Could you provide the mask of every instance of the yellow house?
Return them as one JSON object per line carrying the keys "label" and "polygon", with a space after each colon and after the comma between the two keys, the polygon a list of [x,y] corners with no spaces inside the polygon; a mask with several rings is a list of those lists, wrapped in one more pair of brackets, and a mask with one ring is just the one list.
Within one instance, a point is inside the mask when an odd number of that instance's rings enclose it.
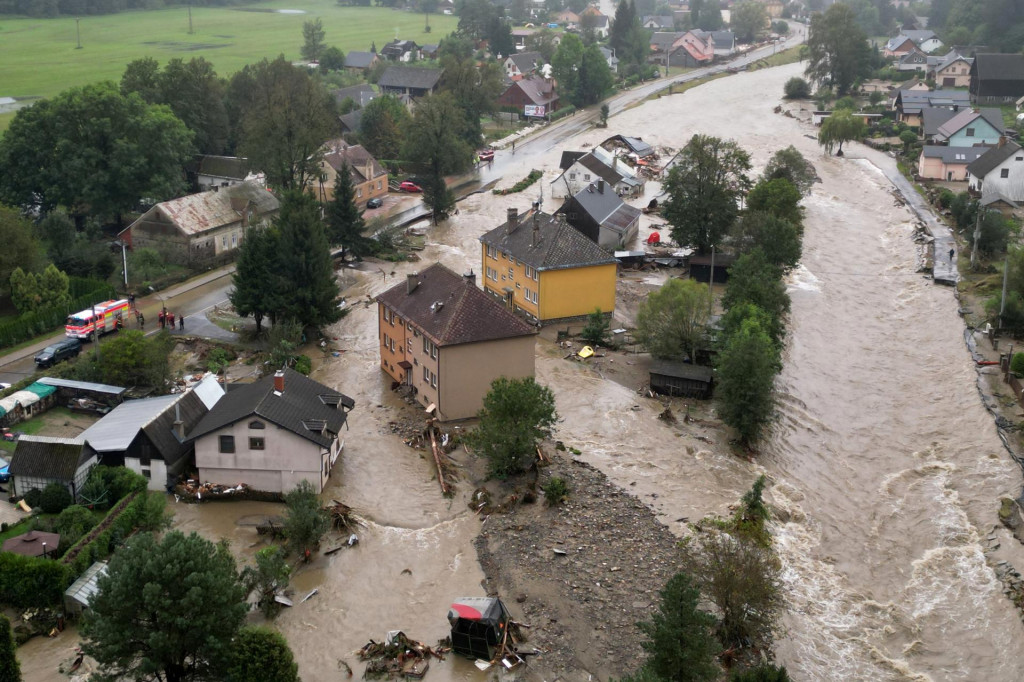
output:
{"label": "yellow house", "polygon": [[598,245],[566,222],[562,216],[556,217],[541,212],[536,204],[530,212],[520,217],[516,208],[509,208],[506,222],[480,237],[484,291],[498,298],[509,308],[543,324],[583,318],[598,309],[609,315],[614,311],[616,290],[617,261]]}

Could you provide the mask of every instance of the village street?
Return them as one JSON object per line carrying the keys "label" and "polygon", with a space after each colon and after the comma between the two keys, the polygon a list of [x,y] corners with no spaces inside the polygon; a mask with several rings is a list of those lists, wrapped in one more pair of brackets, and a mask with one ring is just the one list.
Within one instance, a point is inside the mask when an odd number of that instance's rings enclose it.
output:
{"label": "village street", "polygon": [[[726,513],[761,471],[770,476],[769,500],[777,511],[773,529],[785,570],[787,613],[777,655],[795,680],[1019,680],[1024,674],[1024,627],[991,570],[982,542],[996,524],[997,497],[1020,493],[1020,473],[1003,450],[975,389],[975,369],[965,351],[953,293],[917,271],[921,254],[912,240],[914,217],[893,199],[889,183],[878,168],[887,158],[858,146],[859,160],[824,157],[803,111],[793,118],[774,113],[785,80],[803,70],[793,65],[727,77],[620,113],[606,130],[588,129],[561,144],[508,160],[499,187],[509,187],[535,167],[545,169],[545,211],[558,207],[547,190],[562,150],[587,149],[613,133],[642,136],[648,143],[677,150],[696,132],[732,138],[751,153],[757,171],[774,151],[793,144],[813,163],[822,179],[806,202],[804,261],[789,281],[793,307],[779,390],[780,416],[754,463],[733,455],[725,432],[703,423],[671,425],[657,418],[663,403],[643,396],[610,363],[643,362],[620,354],[590,366],[565,360],[548,332],[537,340],[537,377],[554,391],[561,420],[556,436],[620,487],[647,504],[672,533],[685,535],[685,519]],[[441,497],[429,458],[401,439],[423,416],[395,396],[379,366],[376,312],[370,300],[408,274],[437,260],[457,272],[481,269],[478,236],[504,221],[507,208],[527,209],[539,191],[536,185],[520,195],[476,194],[461,202],[459,215],[431,230],[419,263],[375,263],[341,273],[351,313],[329,331],[342,354],[315,358],[314,377],[355,398],[344,454],[325,495],[351,505],[368,521],[358,546],[315,561],[292,580],[297,592],[320,590],[310,601],[287,610],[276,621],[296,653],[304,680],[336,679],[341,658],[354,665],[353,650],[395,628],[430,644],[447,634],[446,609],[455,597],[482,594],[483,573],[472,542],[483,522],[467,508],[473,483],[463,480],[451,501]],[[280,510],[272,505],[175,505],[176,527],[230,540],[239,557],[252,556],[258,539],[243,519]],[[26,680],[56,680],[53,663],[73,644],[73,632],[52,640],[36,639],[21,649]],[[651,290],[675,272],[620,277],[617,319],[630,319],[638,291]],[[463,660],[433,663],[431,681],[488,679]],[[597,665],[565,677],[570,680],[608,679],[608,671]],[[568,599],[553,588],[543,600]],[[502,595],[518,616],[515,595]],[[641,229],[641,240],[653,226],[648,219]],[[468,454],[455,452],[457,462],[467,464]]]}

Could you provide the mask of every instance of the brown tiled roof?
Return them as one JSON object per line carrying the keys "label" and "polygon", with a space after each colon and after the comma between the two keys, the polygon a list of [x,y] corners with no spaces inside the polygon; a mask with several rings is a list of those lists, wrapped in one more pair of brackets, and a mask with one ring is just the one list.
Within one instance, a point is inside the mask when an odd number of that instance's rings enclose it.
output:
{"label": "brown tiled roof", "polygon": [[[355,182],[360,183],[386,174],[385,170],[367,150],[362,145],[349,145],[340,139],[328,142],[324,146],[324,161],[330,165],[335,171],[339,171],[343,163],[347,163],[349,167]],[[371,162],[372,166],[371,176],[366,177],[365,172],[367,161]]]}
{"label": "brown tiled roof", "polygon": [[[481,236],[480,241],[486,245],[492,246],[539,271],[612,264],[618,262],[584,234],[564,221],[564,216],[555,217],[545,213],[532,211],[517,217],[515,225],[510,232],[508,221]],[[533,233],[534,214],[536,215],[539,239],[535,239]]]}
{"label": "brown tiled roof", "polygon": [[3,542],[2,551],[15,553],[23,556],[34,557],[43,556],[43,543],[46,544],[46,554],[51,555],[59,548],[60,534],[33,530],[21,535],[10,538]]}
{"label": "brown tiled roof", "polygon": [[416,326],[438,346],[446,346],[524,336],[536,333],[535,329],[506,309],[476,286],[474,282],[437,263],[418,273],[418,284],[410,294],[407,282],[401,282],[378,296],[376,300]]}
{"label": "brown tiled roof", "polygon": [[513,83],[510,87],[518,87],[535,105],[545,105],[553,101],[557,100],[558,96],[553,85],[553,81],[547,80],[541,77],[533,76]]}

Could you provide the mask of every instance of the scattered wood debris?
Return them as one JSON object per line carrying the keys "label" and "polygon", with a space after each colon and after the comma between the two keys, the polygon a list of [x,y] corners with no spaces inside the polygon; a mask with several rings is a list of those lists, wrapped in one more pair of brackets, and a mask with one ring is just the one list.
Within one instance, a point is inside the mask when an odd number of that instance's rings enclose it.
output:
{"label": "scattered wood debris", "polygon": [[413,640],[400,631],[388,632],[385,642],[377,642],[372,639],[357,652],[358,659],[368,662],[364,672],[364,678],[377,679],[393,679],[400,676],[421,679],[429,668],[430,659],[446,660],[444,655],[452,650],[443,641],[433,648],[421,642]]}

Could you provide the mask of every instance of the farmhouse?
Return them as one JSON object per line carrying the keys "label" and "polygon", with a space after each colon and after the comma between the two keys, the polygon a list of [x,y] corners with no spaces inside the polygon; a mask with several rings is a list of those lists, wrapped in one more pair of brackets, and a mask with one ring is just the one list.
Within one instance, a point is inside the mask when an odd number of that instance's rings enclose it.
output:
{"label": "farmhouse", "polygon": [[378,86],[382,95],[405,96],[412,98],[420,97],[437,92],[444,69],[421,68],[412,66],[390,66],[385,69],[378,82]]}
{"label": "farmhouse", "polygon": [[1024,54],[977,54],[970,70],[970,96],[972,101],[981,104],[1011,104],[1024,95]]}

